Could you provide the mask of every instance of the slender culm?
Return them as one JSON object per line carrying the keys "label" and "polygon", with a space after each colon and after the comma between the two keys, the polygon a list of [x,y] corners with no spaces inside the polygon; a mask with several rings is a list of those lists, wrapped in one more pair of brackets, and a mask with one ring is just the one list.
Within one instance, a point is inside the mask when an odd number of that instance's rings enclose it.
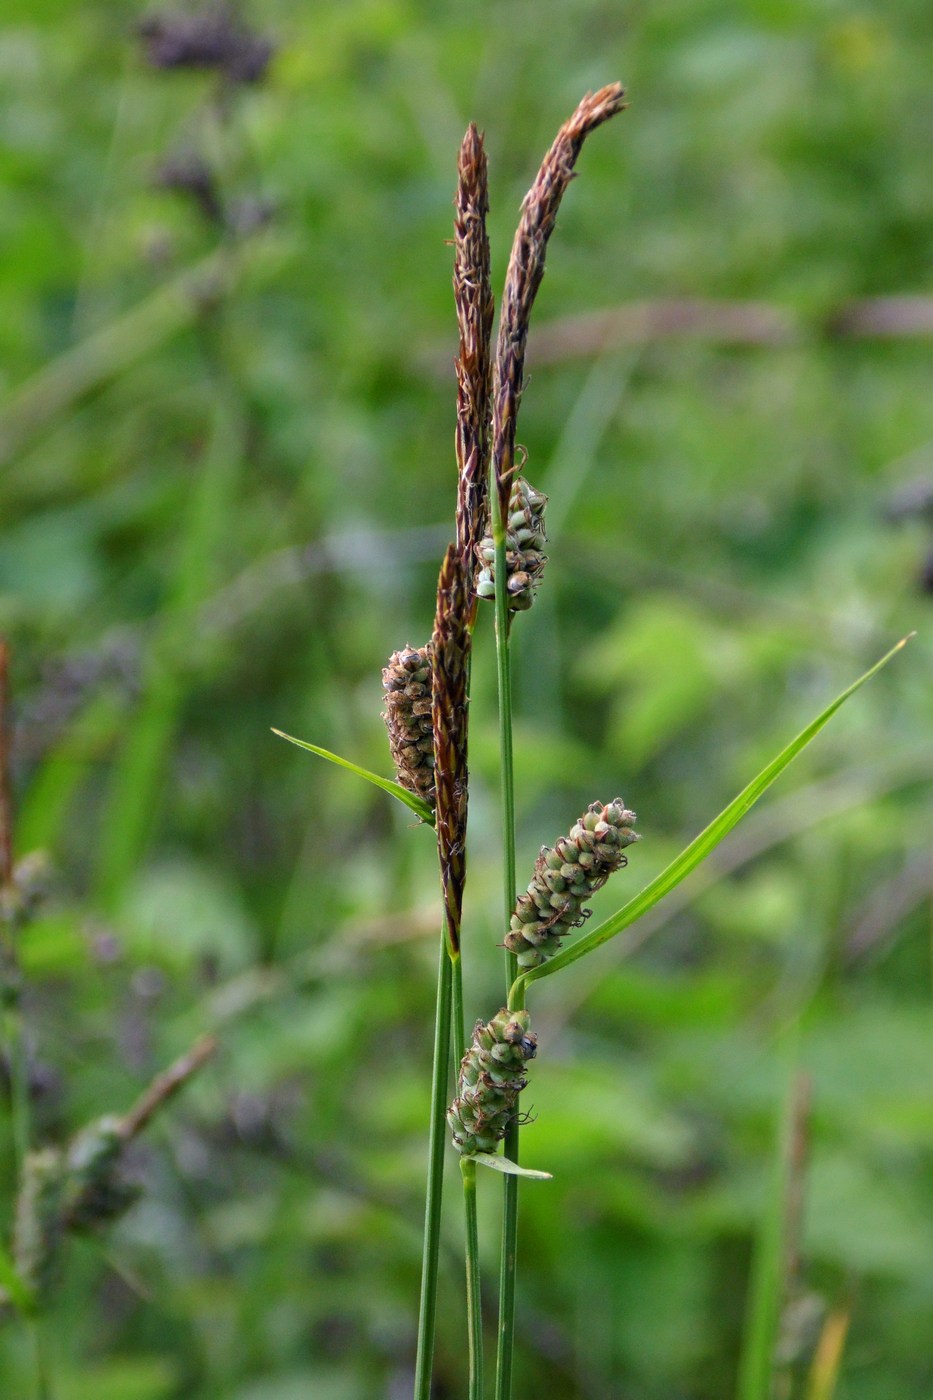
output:
{"label": "slender culm", "polygon": [[[547,497],[533,487],[522,477],[517,477],[512,486],[506,530],[506,556],[508,605],[510,612],[531,608],[547,559],[543,551],[547,539],[544,520]],[[477,567],[475,590],[479,598],[495,600],[495,543],[491,535],[486,535],[476,549]]]}
{"label": "slender culm", "polygon": [[503,1007],[489,1023],[476,1022],[472,1043],[461,1062],[458,1083],[458,1094],[447,1114],[456,1148],[463,1155],[494,1151],[516,1114],[518,1095],[526,1085],[525,1064],[536,1055],[537,1041],[530,1029],[530,1015],[525,1009],[513,1012]]}
{"label": "slender culm", "polygon": [[408,790],[423,798],[433,808],[436,799],[434,765],[434,734],[432,720],[432,692],[433,658],[431,643],[419,648],[407,647],[392,654],[382,674],[386,708],[382,715],[388,731],[390,748],[399,783]]}
{"label": "slender culm", "polygon": [[627,810],[621,798],[606,804],[594,802],[575,824],[567,836],[560,837],[552,848],[542,848],[526,893],[519,896],[504,943],[516,956],[519,967],[525,969],[538,966],[558,951],[562,937],[583,923],[589,912],[584,906],[587,899],[605,884],[610,874],[626,864],[625,848],[639,839],[633,828],[636,813]]}

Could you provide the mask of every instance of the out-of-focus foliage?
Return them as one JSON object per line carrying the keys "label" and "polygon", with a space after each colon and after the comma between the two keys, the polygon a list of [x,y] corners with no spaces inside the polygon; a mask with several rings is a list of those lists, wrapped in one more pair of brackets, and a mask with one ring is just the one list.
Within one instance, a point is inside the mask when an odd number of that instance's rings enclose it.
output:
{"label": "out-of-focus foliage", "polygon": [[[521,429],[531,480],[551,497],[550,568],[533,612],[516,623],[520,873],[589,801],[625,795],[644,835],[627,872],[593,902],[604,915],[665,863],[814,712],[911,626],[921,638],[849,706],[695,885],[696,898],[536,990],[528,1159],[556,1177],[523,1189],[518,1396],[717,1400],[734,1392],[752,1245],[764,1208],[791,1026],[814,1084],[801,1270],[781,1345],[796,1397],[826,1307],[853,1309],[839,1400],[911,1400],[932,1390],[933,1122],[929,1028],[930,653],[922,521],[894,529],[883,516],[892,491],[933,471],[929,341],[836,339],[820,329],[850,297],[928,291],[933,242],[929,7],[916,2],[520,0],[455,7],[407,0],[273,0],[248,15],[278,50],[262,82],[220,91],[215,75],[147,67],[129,2],[8,0],[0,32],[0,362],[0,628],[14,648],[18,845],[52,851],[59,874],[54,905],[22,942],[37,1132],[58,1142],[91,1116],[125,1109],[154,1071],[204,1029],[219,1028],[222,1051],[138,1151],[146,1195],[104,1244],[74,1247],[48,1329],[59,1400],[292,1400],[403,1396],[409,1387],[418,1283],[438,892],[431,837],[381,793],[273,738],[272,724],[389,773],[378,680],[389,652],[428,638],[436,571],[453,516],[453,332],[449,238],[456,149],[468,119],[484,127],[491,159],[493,268],[500,285],[519,201],[552,134],[585,90],[622,77],[633,108],[589,142],[554,239],[536,325],[646,297],[772,300],[812,328],[793,345],[728,348],[690,339],[536,364],[533,329]],[[485,616],[474,666],[472,849],[465,938],[468,1014],[488,1017],[501,1002],[493,666]],[[465,1393],[459,1209],[451,1198],[441,1282],[438,1395]],[[213,171],[226,228],[163,168],[195,154]],[[29,1341],[10,1325],[0,1335],[4,1394],[29,1395]],[[481,1183],[484,1261],[493,1281],[498,1192]],[[7,1219],[13,1183],[6,1137],[1,1184]]]}

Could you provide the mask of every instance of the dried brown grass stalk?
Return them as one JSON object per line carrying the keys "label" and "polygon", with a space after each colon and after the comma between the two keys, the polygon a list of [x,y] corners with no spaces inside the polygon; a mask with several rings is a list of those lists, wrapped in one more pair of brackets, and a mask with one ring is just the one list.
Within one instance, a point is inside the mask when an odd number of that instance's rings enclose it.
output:
{"label": "dried brown grass stalk", "polygon": [[452,956],[459,950],[461,916],[466,867],[466,835],[468,788],[467,748],[467,691],[472,573],[454,545],[448,547],[438,579],[437,605],[432,642],[434,661],[432,703],[435,751],[436,826],[447,935]]}
{"label": "dried brown grass stalk", "polygon": [[459,350],[456,366],[458,390],[457,399],[456,453],[458,470],[457,545],[461,560],[471,571],[475,548],[487,530],[488,487],[487,468],[489,453],[491,382],[491,336],[494,305],[490,277],[490,254],[486,223],[488,208],[487,163],[482,136],[471,122],[464,137],[458,157],[458,186],[455,201],[455,256],[453,282],[459,333]]}
{"label": "dried brown grass stalk", "polygon": [[569,120],[561,127],[522,205],[521,215],[508,264],[497,340],[493,397],[492,451],[501,521],[507,520],[510,489],[514,472],[516,418],[523,385],[524,361],[531,310],[544,273],[547,242],[553,230],[561,200],[574,172],[574,166],[587,135],[625,107],[623,86],[616,82],[584,97]]}
{"label": "dried brown grass stalk", "polygon": [[120,1122],[120,1136],[125,1143],[133,1140],[147,1125],[157,1111],[179,1092],[182,1088],[214,1054],[217,1048],[217,1039],[211,1035],[204,1035],[197,1040],[193,1046],[156,1077]]}

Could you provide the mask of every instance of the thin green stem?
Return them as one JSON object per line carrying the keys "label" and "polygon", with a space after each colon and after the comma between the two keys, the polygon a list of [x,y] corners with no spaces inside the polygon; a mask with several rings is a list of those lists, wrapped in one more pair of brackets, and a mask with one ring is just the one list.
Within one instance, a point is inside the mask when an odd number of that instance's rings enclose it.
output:
{"label": "thin green stem", "polygon": [[[500,770],[504,859],[504,929],[508,927],[516,896],[515,826],[511,675],[505,526],[499,511],[497,490],[493,481],[490,492],[495,550],[495,594],[497,669],[499,704]],[[513,1364],[518,1211],[518,1181],[513,1175],[504,1177],[503,1216],[499,1281],[499,1318],[497,1351],[496,1400],[510,1400]],[[519,1159],[519,1128],[516,1120],[510,1126],[505,1139],[505,1155],[517,1163]],[[506,951],[506,988],[510,989],[518,973],[515,955]]]}
{"label": "thin green stem", "polygon": [[53,1400],[53,1394],[41,1321],[37,1318],[31,1318],[28,1323],[32,1345],[36,1400]]}
{"label": "thin green stem", "polygon": [[459,952],[452,960],[452,1057],[455,1070],[459,1065],[460,1059],[467,1048],[463,999],[462,970],[462,961]]}
{"label": "thin green stem", "polygon": [[414,1394],[414,1400],[430,1400],[435,1332],[441,1213],[450,1060],[453,966],[448,951],[447,932],[443,929],[440,941],[436,1004],[429,1144],[429,1165],[426,1196],[421,1297],[419,1315]]}
{"label": "thin green stem", "polygon": [[469,1350],[469,1400],[483,1400],[483,1345],[476,1193],[476,1165],[469,1157],[461,1157],[466,1230],[467,1317]]}
{"label": "thin green stem", "polygon": [[16,1170],[20,1176],[29,1150],[31,1138],[31,1106],[30,1102],[28,1065],[23,1033],[21,1010],[17,1004],[5,1017],[5,1038],[10,1077],[11,1124]]}
{"label": "thin green stem", "polygon": [[[461,1156],[465,1224],[465,1248],[467,1299],[467,1317],[469,1360],[469,1400],[482,1400],[484,1367],[480,1272],[476,1195],[476,1178],[475,1163]],[[466,1046],[466,1036],[463,1000],[461,960],[459,956],[453,961],[452,1004],[452,1031],[455,1067]]]}

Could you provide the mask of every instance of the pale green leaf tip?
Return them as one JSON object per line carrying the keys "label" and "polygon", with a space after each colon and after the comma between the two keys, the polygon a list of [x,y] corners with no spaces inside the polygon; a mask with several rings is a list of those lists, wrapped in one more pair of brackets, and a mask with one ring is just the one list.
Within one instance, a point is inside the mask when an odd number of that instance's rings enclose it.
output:
{"label": "pale green leaf tip", "polygon": [[522,1167],[504,1156],[494,1153],[476,1153],[471,1156],[470,1160],[506,1175],[510,1175],[537,1180],[550,1180],[554,1178],[552,1173]]}

